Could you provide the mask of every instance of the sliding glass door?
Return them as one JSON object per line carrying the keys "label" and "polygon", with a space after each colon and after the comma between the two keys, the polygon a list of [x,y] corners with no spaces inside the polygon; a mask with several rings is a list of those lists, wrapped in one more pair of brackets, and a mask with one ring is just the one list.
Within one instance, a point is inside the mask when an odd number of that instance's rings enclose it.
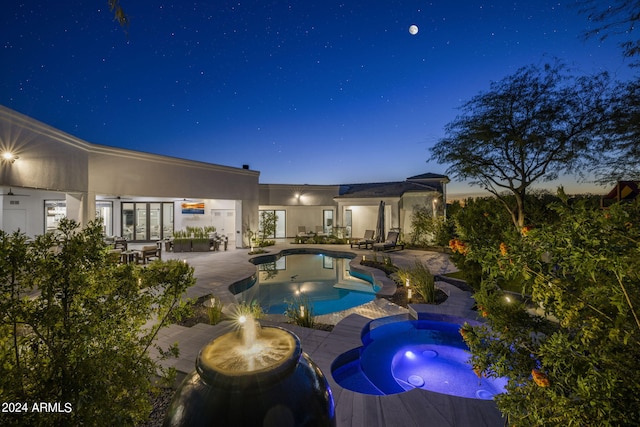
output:
{"label": "sliding glass door", "polygon": [[159,240],[172,237],[173,231],[173,220],[174,204],[171,202],[128,202],[122,204],[122,219],[121,223],[122,229],[121,236],[130,241],[150,241]]}
{"label": "sliding glass door", "polygon": [[[270,238],[286,238],[286,211],[282,210],[260,210],[259,213],[266,212],[275,214],[276,218],[275,234],[265,237]],[[258,231],[261,232],[261,230]]]}

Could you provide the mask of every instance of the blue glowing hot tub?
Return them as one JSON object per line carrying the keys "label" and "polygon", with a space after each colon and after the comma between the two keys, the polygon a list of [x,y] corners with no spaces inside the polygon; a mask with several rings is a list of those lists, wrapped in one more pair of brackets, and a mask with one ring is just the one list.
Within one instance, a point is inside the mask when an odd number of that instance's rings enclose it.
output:
{"label": "blue glowing hot tub", "polygon": [[507,382],[506,378],[478,378],[469,363],[470,353],[459,332],[462,322],[456,322],[436,320],[409,320],[405,318],[390,317],[369,322],[362,331],[362,346],[346,352],[334,360],[331,370],[334,380],[344,388],[365,394],[382,395],[394,394],[418,388],[449,395],[476,399],[491,400],[496,394],[503,393]]}

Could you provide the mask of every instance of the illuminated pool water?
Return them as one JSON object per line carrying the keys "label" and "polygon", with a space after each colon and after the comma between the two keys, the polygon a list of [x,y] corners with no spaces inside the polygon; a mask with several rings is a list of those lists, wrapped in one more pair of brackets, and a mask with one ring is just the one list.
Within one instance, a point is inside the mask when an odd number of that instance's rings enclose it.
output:
{"label": "illuminated pool water", "polygon": [[334,360],[331,370],[335,381],[344,388],[365,394],[382,395],[394,394],[418,388],[449,395],[476,399],[491,400],[495,395],[503,392],[507,381],[503,378],[479,378],[468,363],[469,357],[468,348],[459,334],[460,323],[430,320],[412,320],[388,318],[372,321],[363,329],[362,336],[363,346],[346,352]]}
{"label": "illuminated pool water", "polygon": [[229,288],[240,301],[257,301],[266,314],[283,314],[287,308],[289,303],[297,299],[303,299],[311,305],[314,315],[321,315],[349,309],[369,302],[375,299],[375,294],[380,289],[371,284],[371,278],[349,270],[349,261],[354,257],[352,253],[317,251],[306,249],[302,251],[294,250],[284,251],[279,254],[257,257],[251,260],[258,268],[257,276],[252,279],[235,284]]}

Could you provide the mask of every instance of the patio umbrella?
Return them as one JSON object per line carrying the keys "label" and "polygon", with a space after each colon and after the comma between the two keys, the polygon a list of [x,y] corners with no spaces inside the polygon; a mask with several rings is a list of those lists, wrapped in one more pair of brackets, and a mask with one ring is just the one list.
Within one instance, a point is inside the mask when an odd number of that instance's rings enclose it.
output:
{"label": "patio umbrella", "polygon": [[384,231],[385,233],[385,226],[384,221],[385,223],[384,215],[385,205],[384,201],[381,201],[379,206],[377,222],[376,229],[376,242],[384,242],[385,240]]}

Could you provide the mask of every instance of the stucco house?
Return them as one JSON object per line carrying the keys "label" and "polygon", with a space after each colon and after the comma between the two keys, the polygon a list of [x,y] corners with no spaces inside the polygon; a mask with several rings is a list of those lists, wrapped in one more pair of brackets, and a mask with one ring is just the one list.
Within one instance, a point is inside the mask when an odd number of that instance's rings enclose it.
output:
{"label": "stucco house", "polygon": [[251,170],[248,166],[232,167],[94,144],[80,139],[0,105],[0,228],[6,232],[21,231],[31,237],[56,228],[60,217],[72,218],[83,224],[96,217],[101,218],[106,236],[121,236],[132,242],[149,242],[170,238],[175,230],[184,229],[188,226],[215,226],[219,234],[227,236],[231,247],[249,247],[250,232],[258,230],[260,211],[275,211],[278,216],[276,238],[295,237],[301,225],[310,231],[322,230],[336,232],[346,237],[363,235],[365,230],[375,227],[380,202],[385,201],[385,231],[396,227],[408,232],[412,211],[419,206],[427,207],[436,215],[445,215],[447,176],[427,174],[412,177],[400,182],[324,185],[259,184],[259,171]]}
{"label": "stucco house", "polygon": [[410,233],[411,216],[416,209],[425,208],[429,210],[436,216],[446,215],[446,185],[450,180],[444,175],[426,173],[408,178],[404,181],[393,182],[323,185],[260,184],[259,201],[259,211],[274,211],[279,218],[275,238],[296,237],[300,226],[312,232],[319,230],[327,233],[332,229],[341,237],[362,237],[367,229],[375,229],[380,206],[380,202],[384,202],[385,234],[392,229],[398,229],[405,233]]}
{"label": "stucco house", "polygon": [[4,156],[0,161],[0,184],[2,191],[0,198],[0,223],[3,230],[9,232],[20,230],[31,236],[56,228],[59,217],[65,216],[83,223],[98,216],[104,219],[105,235],[125,236],[130,241],[146,242],[171,237],[173,231],[190,226],[214,225],[220,233],[229,236],[229,244],[239,247],[246,246],[248,237],[247,229],[258,227],[258,186],[259,172],[243,168],[230,167],[92,144],[9,109],[0,106],[0,150]]}

